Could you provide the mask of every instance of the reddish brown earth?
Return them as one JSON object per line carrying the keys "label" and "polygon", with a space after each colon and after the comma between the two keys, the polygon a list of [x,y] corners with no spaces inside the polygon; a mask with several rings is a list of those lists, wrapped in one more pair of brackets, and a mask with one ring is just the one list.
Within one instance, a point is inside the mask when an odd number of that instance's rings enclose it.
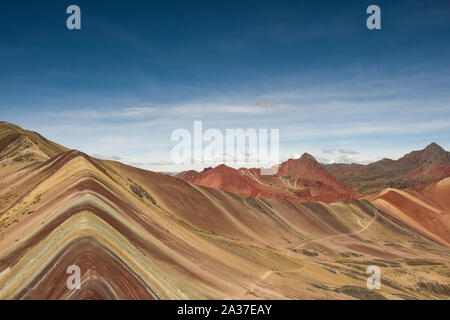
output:
{"label": "reddish brown earth", "polygon": [[[239,194],[201,186],[167,175],[139,169],[117,162],[96,159],[78,151],[66,149],[39,136],[7,123],[0,124],[0,299],[450,299],[450,246],[448,242],[449,189],[447,179],[424,189],[412,191],[389,191],[369,199],[342,200],[328,204],[323,202],[303,202],[296,199],[243,197]],[[281,168],[279,176],[258,176],[255,169],[230,170],[224,166],[218,169],[219,176],[237,174],[236,179],[253,190],[255,181],[260,178],[266,179],[260,185],[272,185],[270,189],[260,188],[260,192],[301,190],[312,194],[329,190],[349,191],[305,155],[301,160],[288,161]],[[373,292],[366,287],[368,265],[378,265],[382,270],[382,288]],[[66,287],[67,267],[78,265],[81,271],[81,289],[73,290]],[[317,179],[326,185],[317,187],[311,178]]]}
{"label": "reddish brown earth", "polygon": [[422,230],[423,234],[446,245],[450,245],[450,178],[447,178],[423,188],[410,189],[406,190],[386,189],[378,193],[368,196],[367,199],[373,203],[376,207],[389,213],[404,223],[417,230]]}
{"label": "reddish brown earth", "polygon": [[301,201],[321,201],[329,203],[339,200],[346,200],[355,199],[361,196],[360,194],[345,184],[328,171],[310,155],[305,153],[300,159],[291,159],[279,165],[278,172],[272,175],[261,175],[260,169],[248,169],[242,168],[238,170],[225,165],[221,165],[215,168],[207,168],[201,172],[191,171],[183,172],[175,176],[185,181],[199,185],[223,190],[240,194],[244,196],[270,199],[274,198],[287,199]]}
{"label": "reddish brown earth", "polygon": [[414,151],[407,154],[398,160],[384,159],[367,165],[355,164],[331,164],[325,166],[328,171],[358,191],[366,195],[380,191],[386,188],[390,188],[405,189],[417,187],[424,187],[450,176],[450,153],[436,143],[432,143],[422,150]]}
{"label": "reddish brown earth", "polygon": [[190,171],[182,173],[176,176],[188,182],[194,183],[198,185],[210,187],[244,195],[249,197],[262,198],[273,198],[294,199],[298,198],[283,189],[277,189],[262,183],[257,180],[260,176],[255,177],[245,174],[244,169],[238,170],[235,169],[222,164],[214,168],[207,168],[201,172]]}

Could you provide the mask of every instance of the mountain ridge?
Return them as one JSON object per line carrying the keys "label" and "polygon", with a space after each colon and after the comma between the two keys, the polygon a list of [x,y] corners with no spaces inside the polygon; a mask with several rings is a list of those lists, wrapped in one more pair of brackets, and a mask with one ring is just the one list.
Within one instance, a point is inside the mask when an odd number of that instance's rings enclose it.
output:
{"label": "mountain ridge", "polygon": [[222,164],[214,168],[207,168],[200,172],[191,170],[183,172],[175,176],[185,181],[200,185],[219,189],[240,194],[245,196],[270,199],[275,198],[288,199],[302,201],[318,201],[331,202],[339,200],[346,200],[358,198],[360,195],[324,169],[323,165],[318,162],[312,155],[305,153],[298,159],[290,159],[280,164],[278,168],[278,172],[272,175],[262,175],[260,169],[254,168],[245,168],[235,169]]}
{"label": "mountain ridge", "polygon": [[328,171],[358,191],[366,195],[380,191],[385,188],[393,187],[403,189],[421,187],[431,184],[450,176],[450,153],[437,144],[433,142],[421,150],[412,151],[397,160],[385,159],[365,165],[349,164],[329,164],[324,166]]}
{"label": "mountain ridge", "polygon": [[[381,210],[376,207],[391,199],[355,199],[332,202],[303,202],[279,198],[254,198],[186,182],[174,177],[134,167],[115,161],[97,159],[79,151],[68,149],[50,158],[44,155],[39,163],[27,166],[15,161],[15,152],[22,154],[24,149],[9,149],[0,169],[0,299],[371,299],[448,299],[450,246],[442,241],[446,229],[432,229],[435,214],[442,215],[441,224],[446,224],[450,206],[446,197],[448,180],[414,197],[421,201],[388,202],[395,210]],[[380,265],[383,269],[383,291],[375,295],[366,286],[367,276],[364,271],[366,265]],[[81,273],[81,290],[68,290],[67,285],[67,267],[77,265]],[[423,207],[422,201],[430,211],[423,222],[416,217],[414,209]],[[293,175],[302,173],[296,163],[292,161],[284,170]],[[290,183],[287,179],[273,175],[265,183],[276,181]],[[242,169],[239,174],[248,178],[254,170]],[[221,166],[218,171],[229,172],[229,167]],[[34,152],[41,144],[28,145]],[[307,165],[317,166],[305,157]]]}

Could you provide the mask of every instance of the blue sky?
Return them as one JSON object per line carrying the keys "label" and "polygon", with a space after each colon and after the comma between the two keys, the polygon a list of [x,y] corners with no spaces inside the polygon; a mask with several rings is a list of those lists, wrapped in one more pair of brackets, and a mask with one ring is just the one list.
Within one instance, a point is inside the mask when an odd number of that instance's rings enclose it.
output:
{"label": "blue sky", "polygon": [[[370,162],[386,157],[397,158],[409,151],[422,148],[433,141],[450,150],[450,1],[444,1],[99,1],[6,1],[0,10],[0,118],[38,132],[68,147],[158,171],[176,171],[188,168],[170,165],[170,152],[175,143],[169,139],[176,128],[193,129],[193,120],[202,120],[205,128],[255,128],[280,129],[281,158],[296,157],[307,151],[323,162]],[[79,5],[82,13],[82,31],[69,31],[66,27],[66,8],[73,3]],[[381,6],[382,30],[366,29],[366,9],[371,3]]]}

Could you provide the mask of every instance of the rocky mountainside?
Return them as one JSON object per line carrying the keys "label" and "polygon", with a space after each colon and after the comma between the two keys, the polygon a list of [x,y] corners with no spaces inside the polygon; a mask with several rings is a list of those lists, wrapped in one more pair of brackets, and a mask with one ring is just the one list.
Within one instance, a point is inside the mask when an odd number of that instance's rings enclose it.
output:
{"label": "rocky mountainside", "polygon": [[330,173],[310,155],[306,153],[298,159],[291,159],[279,165],[278,172],[272,175],[261,175],[260,169],[252,168],[248,169],[246,168],[236,169],[223,165],[213,168],[207,168],[201,172],[191,171],[182,172],[176,176],[185,181],[199,185],[223,190],[240,194],[249,197],[263,198],[270,199],[275,198],[288,199],[302,201],[316,201],[331,202],[339,200],[358,198],[360,194],[356,192],[350,187],[345,184]]}
{"label": "rocky mountainside", "polygon": [[378,192],[385,188],[393,188],[402,189],[420,187],[424,187],[450,176],[450,153],[435,143],[432,143],[422,150],[410,152],[398,160],[384,159],[367,165],[351,164],[335,164],[325,165],[325,168],[331,173],[358,191],[364,194],[368,194]]}

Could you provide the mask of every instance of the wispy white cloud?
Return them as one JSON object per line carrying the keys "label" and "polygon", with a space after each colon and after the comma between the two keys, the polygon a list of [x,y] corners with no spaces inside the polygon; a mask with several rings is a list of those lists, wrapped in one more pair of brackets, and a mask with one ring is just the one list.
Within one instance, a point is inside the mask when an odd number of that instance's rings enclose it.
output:
{"label": "wispy white cloud", "polygon": [[347,149],[339,149],[339,153],[347,155],[350,155],[359,154],[359,152],[353,150]]}
{"label": "wispy white cloud", "polygon": [[[175,143],[170,140],[171,132],[179,127],[193,131],[193,120],[203,120],[204,128],[216,128],[220,130],[242,128],[280,129],[281,147],[287,154],[297,150],[299,158],[304,151],[314,154],[320,162],[349,162],[364,163],[382,158],[398,156],[397,148],[388,149],[385,145],[377,144],[381,137],[395,138],[398,142],[415,134],[416,144],[429,143],[436,137],[443,139],[444,145],[449,143],[448,136],[450,129],[450,92],[434,96],[428,91],[415,90],[422,81],[433,81],[434,74],[420,76],[416,74],[410,79],[384,79],[360,84],[360,78],[338,83],[325,83],[318,86],[302,86],[279,89],[275,87],[263,90],[250,90],[229,95],[213,93],[207,96],[189,97],[184,100],[164,104],[134,97],[122,97],[109,107],[110,100],[99,99],[99,107],[95,107],[95,100],[90,100],[89,108],[65,108],[59,112],[50,111],[29,115],[28,124],[24,123],[25,127],[38,131],[62,144],[88,152],[93,152],[103,158],[117,160],[148,169],[160,171],[176,171],[190,168],[170,164],[170,152]],[[371,146],[366,147],[367,141],[371,141]],[[84,99],[67,99],[76,101]]]}
{"label": "wispy white cloud", "polygon": [[446,130],[450,130],[450,118],[444,118],[436,120],[427,120],[412,122],[398,122],[400,121],[390,122],[384,121],[360,122],[335,123],[320,125],[306,123],[301,125],[301,134],[299,133],[298,126],[290,126],[283,129],[283,136],[287,140],[291,140],[306,139],[346,137],[359,137],[362,135],[379,135],[383,136],[390,135],[420,134],[422,133]]}
{"label": "wispy white cloud", "polygon": [[200,103],[196,104],[188,104],[174,107],[169,110],[169,113],[175,115],[191,115],[195,114],[200,115],[207,115],[212,113],[233,114],[263,114],[267,112],[259,106],[244,105],[236,104],[217,104],[211,103],[203,104]]}
{"label": "wispy white cloud", "polygon": [[115,117],[134,117],[153,116],[158,115],[160,111],[158,108],[150,107],[129,107],[131,108],[126,108],[118,112],[114,112],[111,114]]}

